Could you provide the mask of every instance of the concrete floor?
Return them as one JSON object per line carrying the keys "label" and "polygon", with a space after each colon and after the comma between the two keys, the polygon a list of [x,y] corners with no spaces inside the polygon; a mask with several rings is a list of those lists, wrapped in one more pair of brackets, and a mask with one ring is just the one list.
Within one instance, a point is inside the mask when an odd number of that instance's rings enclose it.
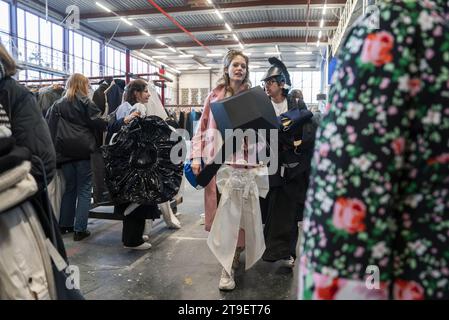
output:
{"label": "concrete floor", "polygon": [[186,184],[183,203],[178,206],[178,217],[184,226],[179,230],[168,229],[162,219],[155,221],[150,239],[151,249],[144,251],[137,251],[124,249],[121,242],[122,221],[90,219],[88,228],[93,233],[89,238],[75,243],[71,234],[63,236],[71,265],[79,266],[81,290],[87,299],[134,299],[201,300],[241,299],[258,300],[270,299],[279,300],[296,299],[297,285],[297,265],[293,271],[276,264],[260,261],[248,271],[244,272],[244,253],[241,257],[241,267],[235,272],[236,290],[229,292],[222,292],[217,288],[222,268],[208,248],[206,241],[208,234],[200,223],[200,214],[204,212],[203,205],[203,192],[195,190]]}

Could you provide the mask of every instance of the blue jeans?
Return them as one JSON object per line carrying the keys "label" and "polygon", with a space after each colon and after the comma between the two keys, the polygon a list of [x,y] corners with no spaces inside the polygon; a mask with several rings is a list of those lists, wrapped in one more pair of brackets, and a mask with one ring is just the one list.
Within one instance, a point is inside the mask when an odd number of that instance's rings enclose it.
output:
{"label": "blue jeans", "polygon": [[74,227],[75,232],[82,232],[87,230],[88,216],[91,204],[92,174],[90,160],[82,160],[61,165],[65,180],[65,190],[61,204],[59,225],[62,227]]}

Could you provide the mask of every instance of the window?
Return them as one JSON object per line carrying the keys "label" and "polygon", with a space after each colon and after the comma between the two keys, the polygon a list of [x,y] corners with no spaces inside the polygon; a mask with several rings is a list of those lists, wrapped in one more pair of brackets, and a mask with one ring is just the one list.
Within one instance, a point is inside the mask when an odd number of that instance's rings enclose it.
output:
{"label": "window", "polygon": [[39,40],[40,46],[40,62],[39,64],[47,68],[51,68],[52,66],[52,23],[41,18],[39,18],[39,30],[40,42]]}
{"label": "window", "polygon": [[26,61],[30,62],[34,64],[40,64],[41,60],[39,49],[39,20],[37,16],[26,11],[25,16],[25,28],[26,33],[25,37],[27,41],[26,44]]}
{"label": "window", "polygon": [[18,33],[18,57],[19,61],[25,61],[26,54],[25,37],[25,13],[22,9],[18,9],[17,12]]}
{"label": "window", "polygon": [[10,23],[9,8],[9,4],[3,1],[0,1],[0,15],[2,18],[0,21],[0,39],[1,41],[5,46],[8,51],[11,52],[10,39],[9,35],[10,31]]}
{"label": "window", "polygon": [[92,40],[92,75],[95,76],[99,76],[100,74],[100,43],[94,40]]}
{"label": "window", "polygon": [[0,15],[2,18],[0,21],[0,31],[2,31],[6,33],[9,33],[10,31],[10,23],[9,8],[9,4],[3,1],[0,1]]}
{"label": "window", "polygon": [[84,75],[87,76],[91,76],[92,74],[91,68],[92,62],[92,40],[88,38],[84,37],[83,38],[83,65]]}
{"label": "window", "polygon": [[124,74],[125,74],[126,70],[126,54],[124,53],[120,53],[121,64],[122,68],[121,73]]}
{"label": "window", "polygon": [[107,75],[120,75],[125,73],[126,69],[126,62],[124,57],[125,55],[122,50],[117,50],[110,47],[106,47],[106,71]]}
{"label": "window", "polygon": [[62,27],[57,25],[58,24],[52,24],[52,39],[53,43],[52,46],[54,50],[53,51],[53,68],[59,70],[63,71],[64,69],[63,47],[63,29]]}

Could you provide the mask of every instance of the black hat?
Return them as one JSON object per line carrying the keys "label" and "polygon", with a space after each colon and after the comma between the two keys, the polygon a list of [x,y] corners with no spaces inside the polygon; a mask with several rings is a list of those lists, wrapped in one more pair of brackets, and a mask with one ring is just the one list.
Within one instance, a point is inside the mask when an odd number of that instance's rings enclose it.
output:
{"label": "black hat", "polygon": [[287,90],[291,87],[291,83],[290,76],[284,63],[278,59],[274,57],[270,57],[268,60],[271,65],[271,66],[263,76],[261,81],[265,81],[269,79],[270,78],[276,77],[279,82],[285,82],[285,89],[288,89]]}

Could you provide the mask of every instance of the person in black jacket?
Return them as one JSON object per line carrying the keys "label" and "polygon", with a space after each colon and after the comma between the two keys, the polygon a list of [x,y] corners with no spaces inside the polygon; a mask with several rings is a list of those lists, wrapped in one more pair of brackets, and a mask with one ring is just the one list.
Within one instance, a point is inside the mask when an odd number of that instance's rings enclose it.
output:
{"label": "person in black jacket", "polygon": [[[8,246],[13,246],[13,254],[2,262],[1,267],[10,266],[15,264],[19,266],[14,274],[16,277],[0,277],[8,283],[13,283],[20,292],[13,290],[11,286],[6,286],[0,279],[0,294],[1,298],[30,299],[48,297],[52,299],[83,299],[79,289],[68,290],[66,286],[66,275],[64,270],[58,269],[54,263],[45,267],[45,262],[50,260],[42,248],[48,248],[48,239],[55,247],[57,252],[52,256],[60,255],[63,261],[68,264],[67,258],[63,242],[45,190],[47,182],[51,180],[55,173],[56,157],[54,148],[48,127],[38,107],[34,95],[11,77],[16,73],[16,63],[0,42],[0,137],[1,143],[0,169],[2,173],[10,168],[13,170],[23,160],[31,160],[31,174],[37,183],[38,190],[31,196],[23,196],[24,189],[20,189],[20,193],[8,194],[8,203],[1,202],[3,209],[7,204],[14,205],[0,212],[1,246],[0,252],[6,253]],[[13,237],[19,235],[21,230],[25,232],[22,237],[16,242]],[[38,244],[44,245],[38,250],[34,250]],[[5,184],[0,183],[1,188],[4,192]],[[4,145],[9,141],[13,146]],[[50,292],[49,296],[45,295],[45,291]],[[14,180],[8,179],[9,185]],[[0,274],[6,275],[1,269]],[[35,259],[40,256],[40,262]],[[46,286],[46,290],[39,290]],[[10,132],[4,132],[5,128]],[[39,267],[43,264],[44,268]]]}
{"label": "person in black jacket", "polygon": [[[278,156],[279,167],[276,174],[270,176],[270,190],[266,198],[261,201],[262,218],[265,225],[264,230],[266,249],[262,258],[266,261],[275,261],[282,260],[284,266],[293,268],[296,257],[296,249],[299,231],[298,224],[302,220],[304,205],[308,184],[310,169],[310,164],[316,127],[313,121],[310,119],[293,133],[295,141],[301,141],[301,145],[296,147],[288,143],[288,140],[281,139],[283,133],[280,134]],[[268,60],[273,64],[262,79],[266,91],[272,102],[275,111],[278,117],[283,114],[296,108],[301,109],[308,109],[302,99],[297,99],[288,94],[288,88],[290,84],[288,72],[283,63],[273,57]]]}
{"label": "person in black jacket", "polygon": [[63,232],[74,230],[74,241],[80,241],[91,234],[87,229],[88,215],[91,201],[92,175],[90,157],[98,144],[94,134],[94,130],[104,130],[107,122],[101,118],[101,110],[88,98],[89,82],[87,78],[80,74],[75,73],[68,80],[66,85],[67,89],[65,96],[55,103],[47,115],[49,125],[56,150],[58,165],[61,165],[66,183],[65,191],[61,204],[59,224]]}

